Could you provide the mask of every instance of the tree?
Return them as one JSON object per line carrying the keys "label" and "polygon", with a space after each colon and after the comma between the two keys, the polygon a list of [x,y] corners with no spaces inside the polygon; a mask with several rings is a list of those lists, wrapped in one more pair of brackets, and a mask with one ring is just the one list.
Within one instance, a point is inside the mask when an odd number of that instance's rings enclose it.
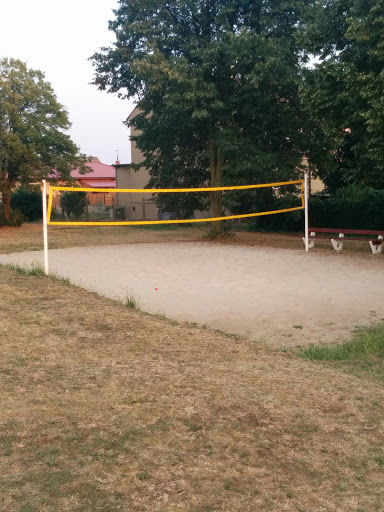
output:
{"label": "tree", "polygon": [[42,218],[43,214],[42,209],[42,193],[39,187],[23,188],[25,187],[19,187],[12,193],[11,202],[11,206],[12,210],[19,210],[25,220],[32,221],[38,220]]}
{"label": "tree", "polygon": [[79,219],[82,215],[86,213],[89,202],[86,192],[74,192],[68,191],[61,194],[60,200],[60,204],[62,208],[63,212],[68,218],[73,215],[75,219]]}
{"label": "tree", "polygon": [[10,213],[11,193],[17,182],[25,184],[43,179],[54,173],[57,178],[64,179],[69,179],[71,169],[80,166],[86,171],[84,164],[87,159],[84,155],[79,155],[77,146],[73,143],[68,135],[63,132],[70,127],[67,110],[58,102],[51,86],[44,78],[44,74],[38,71],[27,68],[26,64],[18,60],[5,58],[0,60],[0,190],[3,202],[5,219],[9,219]]}
{"label": "tree", "polygon": [[[100,89],[138,100],[140,112],[127,123],[142,132],[134,138],[144,157],[142,165],[150,170],[150,187],[193,187],[206,185],[249,184],[258,181],[291,179],[299,167],[304,145],[299,97],[299,50],[295,36],[300,27],[301,10],[306,1],[296,0],[121,0],[109,28],[117,34],[113,48],[105,48],[91,58],[96,68],[95,83]],[[202,197],[181,195],[176,198],[159,197],[158,202],[172,201],[175,209],[185,215],[204,205]],[[222,194],[215,192],[209,197],[212,217],[221,216],[223,209]],[[219,222],[214,228],[221,230]]]}
{"label": "tree", "polygon": [[384,92],[384,5],[381,0],[318,0],[316,8],[312,10],[306,33],[306,47],[320,59],[314,70],[308,71],[303,93],[304,99],[311,116],[319,121],[327,138],[333,142],[333,168],[323,170],[322,175],[331,190],[351,183],[384,189],[384,104],[382,100]]}

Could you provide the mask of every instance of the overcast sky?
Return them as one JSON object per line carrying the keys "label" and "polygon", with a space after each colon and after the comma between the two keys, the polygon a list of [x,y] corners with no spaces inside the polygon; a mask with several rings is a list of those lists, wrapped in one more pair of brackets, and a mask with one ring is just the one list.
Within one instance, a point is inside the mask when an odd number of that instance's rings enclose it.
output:
{"label": "overcast sky", "polygon": [[109,46],[114,39],[114,34],[108,30],[108,21],[114,18],[112,10],[117,7],[117,0],[68,0],[64,1],[44,0],[0,0],[0,57],[16,58],[26,62],[29,68],[38,69],[43,72],[53,88],[60,102],[67,108],[72,125],[70,136],[83,153],[99,157],[102,162],[112,164],[116,159],[117,148],[121,163],[130,163],[129,133],[127,127],[122,124],[132,110],[132,102],[118,99],[116,95],[96,90],[96,86],[90,84],[93,77],[93,66],[86,60],[103,46]]}

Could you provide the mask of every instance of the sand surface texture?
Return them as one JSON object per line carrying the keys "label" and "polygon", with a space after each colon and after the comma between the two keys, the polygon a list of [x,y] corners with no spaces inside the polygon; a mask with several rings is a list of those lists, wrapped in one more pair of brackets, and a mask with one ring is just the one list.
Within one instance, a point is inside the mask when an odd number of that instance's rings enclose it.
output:
{"label": "sand surface texture", "polygon": [[[123,301],[128,297],[134,297],[143,311],[162,315],[175,320],[192,322],[282,347],[346,339],[357,325],[365,325],[384,318],[384,255],[334,253],[321,253],[269,248],[221,246],[203,242],[190,243],[140,244],[49,250],[50,271],[70,279],[72,283],[106,296]],[[42,252],[26,252],[0,256],[0,262],[26,265],[35,264],[42,265],[43,257]]]}

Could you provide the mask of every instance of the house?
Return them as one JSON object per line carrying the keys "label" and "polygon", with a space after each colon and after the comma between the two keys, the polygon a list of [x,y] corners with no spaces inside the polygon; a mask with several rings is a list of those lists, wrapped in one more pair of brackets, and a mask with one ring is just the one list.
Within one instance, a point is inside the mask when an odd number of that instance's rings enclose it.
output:
{"label": "house", "polygon": [[[125,192],[121,193],[116,193],[116,204],[117,208],[124,208],[120,218],[127,220],[157,220],[159,217],[159,211],[152,198],[152,192],[144,193],[132,193]],[[144,189],[147,185],[150,177],[147,169],[143,168],[137,171],[134,170],[130,164],[115,164],[116,172],[116,189]]]}
{"label": "house", "polygon": [[[87,197],[90,205],[109,207],[114,206],[114,195],[112,192],[115,187],[115,170],[114,166],[101,163],[97,157],[92,157],[85,165],[91,170],[85,174],[80,172],[79,167],[71,171],[71,178],[76,179],[76,186],[87,188],[94,188],[96,192],[88,192]],[[53,202],[53,209],[57,209],[61,212],[60,203],[60,191],[54,191],[52,198]],[[97,192],[98,188],[111,188],[111,193],[105,192]],[[57,179],[54,173],[49,178]]]}
{"label": "house", "polygon": [[71,177],[75,179],[77,184],[78,185],[85,188],[94,188],[96,192],[90,192],[87,194],[90,204],[103,204],[106,206],[112,206],[113,202],[113,196],[112,189],[110,194],[106,192],[102,193],[96,191],[99,188],[107,188],[114,189],[116,181],[115,176],[115,167],[113,166],[101,163],[97,157],[92,157],[92,159],[85,165],[93,170],[85,174],[81,173],[78,167],[71,172]]}
{"label": "house", "polygon": [[[159,211],[152,198],[152,194],[150,193],[117,193],[116,206],[123,209],[122,217],[126,220],[157,220],[159,217]],[[150,177],[148,170],[142,166],[138,171],[134,170],[130,164],[121,164],[117,161],[114,167],[116,170],[115,174],[116,178],[116,189],[144,189],[148,184]],[[131,160],[133,164],[140,164],[143,159],[141,152],[137,147],[136,142],[131,139]],[[138,106],[131,113],[127,119],[130,120],[139,113]],[[135,127],[130,126],[131,136],[137,135]]]}
{"label": "house", "polygon": [[86,162],[86,166],[92,170],[85,174],[81,173],[78,167],[71,172],[71,177],[75,179],[80,186],[91,188],[115,188],[115,170],[114,166],[101,163],[97,157],[92,157],[90,161]]}

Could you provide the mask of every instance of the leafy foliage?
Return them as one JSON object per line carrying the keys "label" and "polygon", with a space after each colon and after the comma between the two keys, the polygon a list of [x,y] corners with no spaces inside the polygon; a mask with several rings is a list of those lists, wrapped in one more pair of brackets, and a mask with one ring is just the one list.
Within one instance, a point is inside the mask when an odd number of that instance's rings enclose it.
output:
{"label": "leafy foliage", "polygon": [[[324,228],[340,228],[384,230],[384,191],[370,188],[363,188],[356,186],[350,186],[338,190],[335,195],[327,198],[312,197],[309,201],[309,220],[310,226]],[[304,214],[303,209],[291,212],[258,217],[248,223],[249,229],[256,231],[285,231],[302,232],[304,224]],[[295,207],[300,205],[300,200],[296,195],[289,194],[273,198],[257,211],[276,210]]]}
{"label": "leafy foliage", "polygon": [[325,200],[317,199],[311,199],[309,206],[310,223],[315,227],[364,229],[384,230],[384,191],[368,188],[364,189],[360,189],[356,187],[349,187],[344,189],[340,189],[336,195]]}
{"label": "leafy foliage", "polygon": [[323,128],[323,135],[333,144],[333,170],[318,168],[331,191],[352,183],[384,189],[384,105],[382,100],[384,88],[384,3],[380,0],[318,0],[307,23],[306,44],[309,51],[320,58],[314,70],[307,71],[303,95],[310,116],[317,119]]}
{"label": "leafy foliage", "polygon": [[69,179],[71,168],[80,166],[84,167],[86,156],[78,154],[78,149],[65,132],[70,126],[67,113],[64,107],[58,102],[50,84],[45,81],[43,73],[27,68],[26,64],[18,60],[2,58],[0,62],[0,188],[4,204],[4,214],[7,219],[10,214],[11,191],[18,181],[24,184],[40,180],[53,174],[59,179]]}
{"label": "leafy foliage", "polygon": [[42,218],[42,195],[40,190],[28,190],[23,187],[18,187],[15,192],[13,192],[11,200],[11,208],[19,210],[22,214],[25,220],[32,221],[38,220]]}
{"label": "leafy foliage", "polygon": [[[258,217],[253,221],[251,221],[250,226],[251,230],[260,231],[258,230],[267,231],[288,231],[299,232],[303,230],[304,220],[303,210],[296,210],[298,211],[287,212],[283,214],[277,214]],[[298,196],[291,194],[273,198],[272,203],[263,211],[270,210],[281,210],[301,206],[301,200]]]}
{"label": "leafy foliage", "polygon": [[[306,142],[299,100],[299,49],[296,34],[300,27],[300,16],[305,2],[298,0],[173,0],[167,1],[145,0],[120,0],[115,19],[110,22],[110,29],[117,35],[114,47],[104,49],[93,56],[96,72],[95,84],[101,89],[138,99],[138,109],[127,122],[135,130],[133,138],[144,157],[140,165],[148,168],[151,176],[149,187],[193,187],[205,185],[239,184],[291,179],[298,171]],[[179,215],[188,215],[196,209],[206,206],[200,197],[179,195],[176,200],[159,196],[158,203],[165,210],[175,209]],[[212,215],[220,216],[223,208],[221,193],[211,193],[210,202]]]}
{"label": "leafy foliage", "polygon": [[24,219],[22,214],[19,210],[15,210],[11,209],[9,214],[7,218],[5,217],[4,210],[0,208],[0,227],[5,226],[16,227],[20,227],[22,224]]}
{"label": "leafy foliage", "polygon": [[60,205],[63,211],[63,213],[69,217],[73,215],[75,219],[80,218],[86,211],[87,205],[90,203],[85,192],[74,192],[66,191],[68,192],[63,192],[60,198]]}

